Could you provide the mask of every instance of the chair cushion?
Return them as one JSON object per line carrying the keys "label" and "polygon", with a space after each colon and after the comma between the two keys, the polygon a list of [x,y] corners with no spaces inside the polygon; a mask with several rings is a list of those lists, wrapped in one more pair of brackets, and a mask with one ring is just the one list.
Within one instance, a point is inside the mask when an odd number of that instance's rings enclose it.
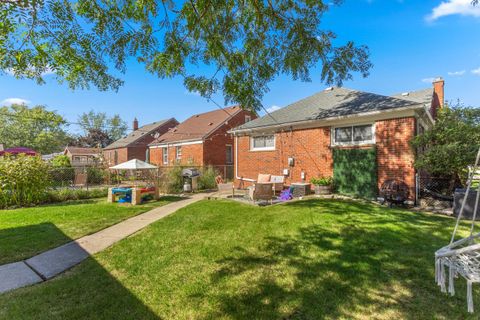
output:
{"label": "chair cushion", "polygon": [[271,175],[269,174],[259,174],[257,180],[258,183],[266,183],[270,182]]}
{"label": "chair cushion", "polygon": [[270,182],[278,184],[280,183],[284,183],[284,176],[278,176],[272,175],[270,181]]}

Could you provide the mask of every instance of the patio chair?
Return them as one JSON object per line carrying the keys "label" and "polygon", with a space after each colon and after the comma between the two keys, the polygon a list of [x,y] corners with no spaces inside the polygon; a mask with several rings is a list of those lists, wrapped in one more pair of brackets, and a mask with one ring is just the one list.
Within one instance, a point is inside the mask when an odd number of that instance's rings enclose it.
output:
{"label": "patio chair", "polygon": [[270,201],[270,203],[273,203],[273,184],[269,182],[265,183],[256,183],[253,187],[249,187],[249,195],[250,199],[254,202],[259,200],[263,200]]}
{"label": "patio chair", "polygon": [[273,183],[273,187],[274,193],[275,194],[282,192],[284,188],[284,176],[276,176],[272,175],[269,181]]}
{"label": "patio chair", "polygon": [[228,195],[231,194],[233,198],[234,194],[234,186],[233,182],[227,183],[224,182],[221,176],[217,176],[215,179],[217,186],[217,190],[218,188],[217,194],[221,195],[224,194]]}

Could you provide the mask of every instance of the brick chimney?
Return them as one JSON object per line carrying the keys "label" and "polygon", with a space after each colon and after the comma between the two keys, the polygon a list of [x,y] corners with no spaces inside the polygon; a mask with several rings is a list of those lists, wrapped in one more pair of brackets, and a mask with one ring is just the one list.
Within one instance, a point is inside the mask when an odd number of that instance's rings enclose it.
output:
{"label": "brick chimney", "polygon": [[433,97],[431,107],[431,111],[430,109],[433,118],[435,119],[437,114],[437,110],[443,107],[444,105],[444,86],[445,82],[443,78],[441,77],[437,77],[433,82]]}
{"label": "brick chimney", "polygon": [[133,125],[133,131],[139,130],[138,129],[138,122],[137,118],[134,118]]}

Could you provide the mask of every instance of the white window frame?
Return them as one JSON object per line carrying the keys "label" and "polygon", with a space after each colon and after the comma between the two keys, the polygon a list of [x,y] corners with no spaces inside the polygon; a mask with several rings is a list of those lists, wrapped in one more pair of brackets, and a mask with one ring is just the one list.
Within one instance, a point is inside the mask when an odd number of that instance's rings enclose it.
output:
{"label": "white window frame", "polygon": [[162,147],[162,163],[165,165],[169,164],[168,163],[168,147]]}
{"label": "white window frame", "polygon": [[[332,146],[354,146],[371,145],[376,143],[375,138],[376,133],[375,135],[376,128],[375,123],[354,123],[356,124],[347,125],[343,125],[333,126],[331,129],[331,142]],[[372,139],[367,141],[353,141],[353,127],[362,126],[366,126],[369,125],[372,127]],[[348,142],[336,142],[335,139],[335,133],[336,129],[341,128],[345,128],[347,127],[351,127],[352,129],[352,141]]]}
{"label": "white window frame", "polygon": [[[234,158],[233,149],[233,145],[231,144],[226,144],[226,164],[232,164],[233,162],[233,156]],[[229,159],[227,157],[228,152],[227,151],[229,147],[231,151],[231,157],[229,162]]]}
{"label": "white window frame", "polygon": [[176,146],[175,149],[175,154],[177,162],[179,160],[181,160],[182,156],[182,146]]}
{"label": "white window frame", "polygon": [[[274,134],[265,134],[263,135],[259,135],[251,136],[250,139],[250,151],[273,151],[277,149],[275,149],[276,143],[276,135]],[[266,137],[269,136],[273,136],[273,146],[265,147],[254,147],[254,139],[257,138],[262,137]]]}

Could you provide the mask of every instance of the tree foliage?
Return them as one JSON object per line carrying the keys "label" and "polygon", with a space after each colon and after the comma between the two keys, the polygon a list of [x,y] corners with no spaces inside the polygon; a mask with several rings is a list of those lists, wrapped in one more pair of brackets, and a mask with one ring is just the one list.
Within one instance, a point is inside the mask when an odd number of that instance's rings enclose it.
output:
{"label": "tree foliage", "polygon": [[10,107],[0,107],[0,143],[3,143],[5,147],[16,147],[20,146],[27,147],[44,154],[60,151],[71,139],[65,130],[67,122],[63,117],[54,111],[49,111],[43,106],[37,106],[30,108],[25,105],[13,105]]}
{"label": "tree foliage", "polygon": [[119,139],[125,135],[129,126],[122,120],[118,114],[116,114],[112,117],[108,117],[106,113],[100,112],[96,113],[93,109],[87,113],[84,113],[79,116],[78,121],[80,126],[87,136],[99,136],[100,134],[108,136],[106,139],[102,137],[102,140],[109,140],[114,141]]}
{"label": "tree foliage", "polygon": [[463,107],[460,103],[452,107],[447,107],[440,110],[433,128],[414,138],[411,143],[414,148],[422,151],[418,152],[415,164],[416,168],[423,169],[433,175],[440,176],[458,178],[464,181],[467,167],[474,164],[475,158],[480,146],[480,108]]}
{"label": "tree foliage", "polygon": [[268,84],[282,73],[303,81],[311,81],[310,69],[320,64],[319,78],[328,84],[340,84],[344,81],[352,78],[353,73],[358,72],[363,76],[367,76],[371,67],[368,48],[349,41],[340,45],[334,32],[321,28],[322,18],[332,5],[338,5],[343,1],[277,0],[239,0],[223,1],[193,0],[184,1],[162,0],[129,0],[121,1],[87,0],[70,1],[64,0],[26,0],[22,1],[0,0],[0,69],[16,76],[30,78],[42,84],[44,73],[54,72],[58,81],[67,81],[71,88],[89,88],[92,84],[101,90],[117,89],[122,85],[121,74],[125,72],[127,60],[133,58],[145,65],[146,70],[163,78],[182,77],[187,88],[209,98],[214,92],[222,91],[226,103],[235,103],[257,109],[261,106],[261,98],[268,90]]}
{"label": "tree foliage", "polygon": [[83,147],[96,148],[103,148],[107,146],[113,142],[113,141],[108,134],[104,131],[100,129],[90,129],[86,135],[78,137],[76,143],[75,141],[75,145]]}

